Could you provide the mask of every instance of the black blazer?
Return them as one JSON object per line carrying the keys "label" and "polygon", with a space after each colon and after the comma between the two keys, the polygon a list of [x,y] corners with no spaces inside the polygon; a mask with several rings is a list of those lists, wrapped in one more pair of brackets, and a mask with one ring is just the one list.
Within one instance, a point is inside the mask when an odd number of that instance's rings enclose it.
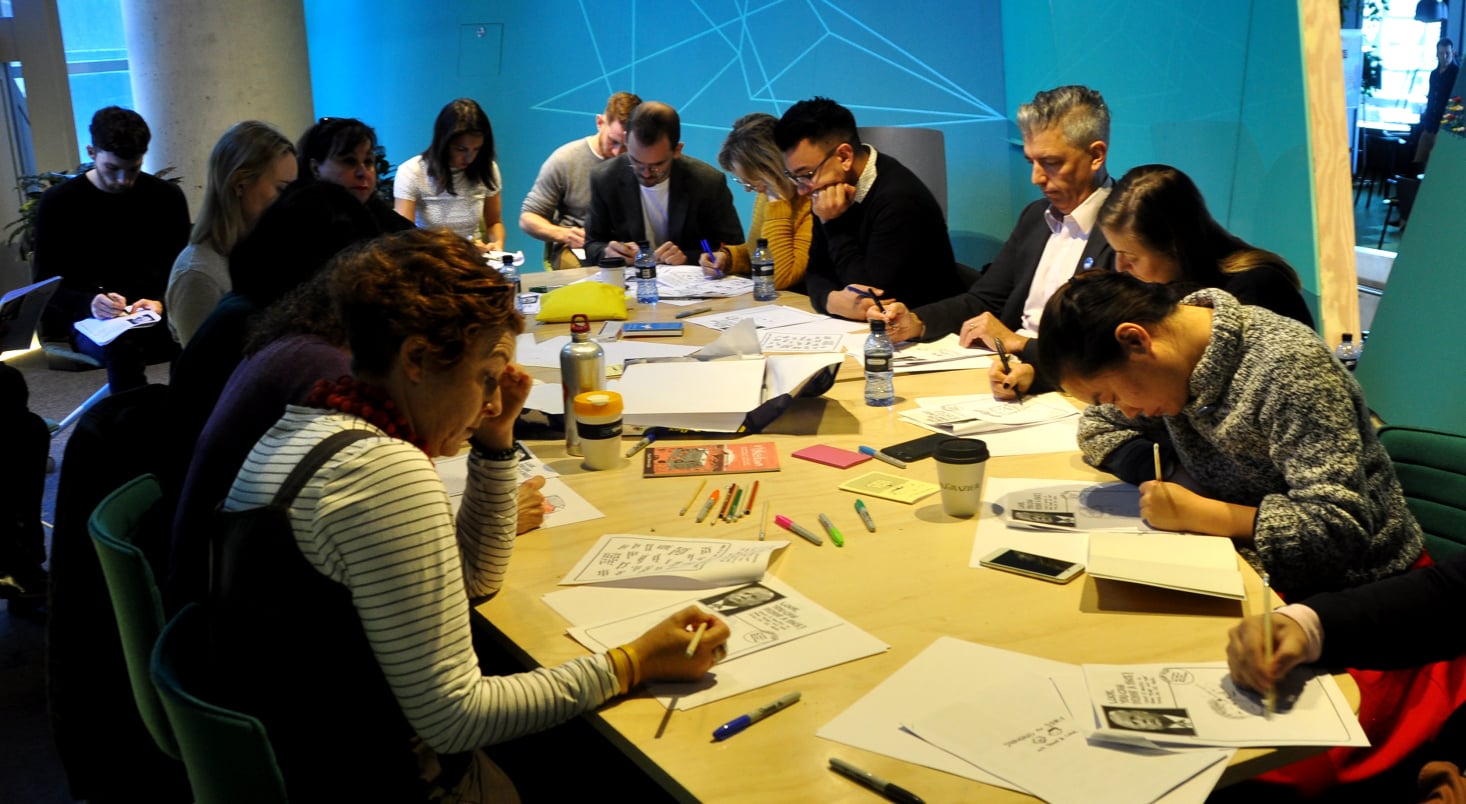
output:
{"label": "black blazer", "polygon": [[[1023,310],[1040,258],[1052,233],[1043,215],[1050,202],[1042,198],[1025,207],[1007,241],[983,275],[965,293],[914,309],[926,326],[925,339],[935,340],[958,331],[965,320],[986,312],[994,313],[1010,330],[1016,331],[1021,327]],[[1097,225],[1090,233],[1082,256],[1074,268],[1077,273],[1087,260],[1093,260],[1090,267],[1113,270],[1115,254]]]}
{"label": "black blazer", "polygon": [[[667,240],[673,242],[687,255],[689,263],[695,263],[704,239],[715,249],[722,245],[741,245],[746,238],[723,173],[696,158],[680,155],[672,161],[667,230]],[[609,241],[637,242],[649,239],[645,231],[639,182],[629,166],[628,156],[623,154],[596,165],[591,172],[591,203],[586,222],[586,256],[590,265],[598,262]]]}

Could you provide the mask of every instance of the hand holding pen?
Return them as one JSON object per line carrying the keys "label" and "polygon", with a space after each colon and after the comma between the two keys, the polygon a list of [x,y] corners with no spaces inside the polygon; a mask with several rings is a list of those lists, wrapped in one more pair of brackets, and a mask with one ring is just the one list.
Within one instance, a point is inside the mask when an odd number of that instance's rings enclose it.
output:
{"label": "hand holding pen", "polygon": [[999,339],[997,352],[999,359],[989,365],[989,378],[994,398],[999,400],[1014,401],[1021,399],[1022,395],[1032,386],[1036,374],[1032,365],[1024,363],[1015,356],[1008,354]]}
{"label": "hand holding pen", "polygon": [[708,240],[704,239],[700,242],[703,252],[699,258],[699,263],[702,267],[704,276],[711,278],[722,278],[729,270],[729,253],[721,249],[715,251],[711,246]]}
{"label": "hand holding pen", "polygon": [[90,310],[94,318],[101,319],[108,319],[130,314],[133,308],[129,306],[125,297],[113,292],[100,292],[91,301]]}

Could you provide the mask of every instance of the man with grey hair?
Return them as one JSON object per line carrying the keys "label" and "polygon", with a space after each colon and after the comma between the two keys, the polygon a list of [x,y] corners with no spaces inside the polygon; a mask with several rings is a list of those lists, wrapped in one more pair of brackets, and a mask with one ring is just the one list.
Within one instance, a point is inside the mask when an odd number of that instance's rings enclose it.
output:
{"label": "man with grey hair", "polygon": [[936,340],[954,332],[960,335],[962,346],[983,345],[992,348],[999,339],[1008,352],[1021,355],[1028,340],[1037,335],[1042,311],[1052,293],[1078,271],[1093,268],[1113,269],[1114,252],[1094,222],[1113,183],[1106,170],[1110,120],[1108,108],[1098,91],[1073,84],[1037,93],[1032,102],[1020,105],[1016,121],[1022,135],[1025,159],[1032,165],[1031,181],[1046,196],[1026,206],[1006,243],[981,277],[965,293],[911,309],[899,303],[885,305],[891,340]]}

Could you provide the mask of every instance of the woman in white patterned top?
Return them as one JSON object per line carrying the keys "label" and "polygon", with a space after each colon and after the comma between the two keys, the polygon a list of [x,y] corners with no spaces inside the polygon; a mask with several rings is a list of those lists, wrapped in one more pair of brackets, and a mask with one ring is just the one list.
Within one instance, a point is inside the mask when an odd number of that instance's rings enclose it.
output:
{"label": "woman in white patterned top", "polygon": [[422,154],[412,157],[399,166],[394,181],[394,208],[399,214],[424,228],[446,228],[475,243],[483,251],[503,249],[505,234],[501,216],[501,177],[497,164],[491,124],[481,107],[473,99],[459,98],[444,106],[435,121],[432,143]]}
{"label": "woman in white patterned top", "polygon": [[[293,800],[419,800],[484,788],[497,771],[478,748],[548,728],[599,706],[647,679],[698,680],[726,651],[727,625],[690,606],[622,648],[507,677],[483,675],[470,635],[470,600],[499,592],[515,540],[517,470],[512,427],[533,382],[513,361],[515,337],[524,327],[510,290],[467,241],[443,231],[411,230],[370,241],[338,257],[331,289],[348,335],[354,376],[319,384],[304,408],[292,406],[250,453],[223,507],[230,512],[268,506],[291,469],[315,446],[339,431],[366,430],[368,435],[341,448],[307,481],[287,510],[295,545],[310,570],[296,576],[286,560],[264,564],[273,600],[331,601],[349,627],[326,630],[296,624],[316,614],[314,605],[294,605],[274,621],[241,628],[266,644],[234,646],[230,672],[260,700],[250,710],[265,722]],[[454,454],[466,439],[472,445],[466,489],[456,521],[432,458]],[[353,643],[321,651],[317,646],[358,627]],[[696,653],[685,655],[697,626],[709,625]],[[215,571],[230,583],[263,579],[238,577],[227,566]]]}

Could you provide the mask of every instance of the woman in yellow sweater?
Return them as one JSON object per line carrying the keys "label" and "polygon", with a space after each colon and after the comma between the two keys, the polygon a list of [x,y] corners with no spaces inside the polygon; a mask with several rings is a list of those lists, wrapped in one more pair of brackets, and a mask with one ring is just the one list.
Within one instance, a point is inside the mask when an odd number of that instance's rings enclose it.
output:
{"label": "woman in yellow sweater", "polygon": [[746,191],[756,193],[752,222],[747,242],[739,245],[724,245],[712,254],[702,254],[700,263],[708,277],[729,273],[747,275],[751,273],[751,251],[759,238],[766,239],[774,261],[775,284],[778,289],[801,288],[808,262],[813,218],[809,198],[798,194],[792,181],[785,175],[782,154],[774,144],[773,129],[777,119],[766,113],[754,113],[738,118],[719,152],[718,162]]}

